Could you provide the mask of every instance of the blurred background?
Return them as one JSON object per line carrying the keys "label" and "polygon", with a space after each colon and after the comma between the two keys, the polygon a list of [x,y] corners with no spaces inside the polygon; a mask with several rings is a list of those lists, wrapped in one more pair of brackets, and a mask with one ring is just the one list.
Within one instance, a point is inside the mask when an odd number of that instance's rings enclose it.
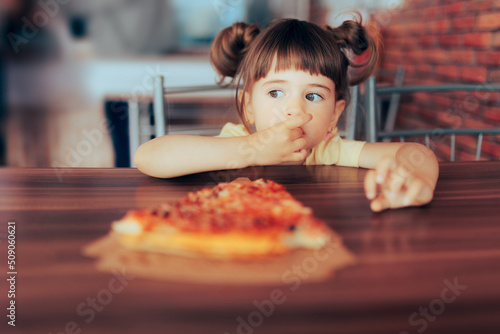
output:
{"label": "blurred background", "polygon": [[[128,115],[131,100],[139,107],[141,142],[150,139],[152,122],[152,75],[165,75],[165,87],[214,84],[216,76],[208,61],[209,48],[214,37],[220,30],[236,21],[256,23],[263,27],[274,18],[292,17],[335,26],[350,17],[343,12],[352,9],[358,9],[366,20],[384,39],[380,68],[392,71],[404,68],[404,83],[480,82],[486,85],[500,81],[500,1],[396,0],[355,0],[348,2],[337,0],[125,0],[0,0],[1,51],[0,74],[0,165],[27,167],[130,167]],[[423,94],[402,98],[397,127],[431,127],[497,126],[500,119],[500,98],[496,92],[451,94],[436,98]],[[227,121],[237,121],[233,95],[228,92],[173,94],[167,100],[168,130],[173,133],[217,134],[217,130]],[[485,138],[483,159],[499,159],[499,138]],[[468,139],[457,142],[462,161],[473,157]],[[446,142],[436,148],[446,154]],[[394,79],[385,75],[380,81]]]}

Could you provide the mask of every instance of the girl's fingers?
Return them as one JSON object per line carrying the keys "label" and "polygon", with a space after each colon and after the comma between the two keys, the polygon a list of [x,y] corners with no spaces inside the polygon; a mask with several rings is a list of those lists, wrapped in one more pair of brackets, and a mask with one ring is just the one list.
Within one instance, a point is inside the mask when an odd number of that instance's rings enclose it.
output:
{"label": "girl's fingers", "polygon": [[381,158],[374,170],[367,172],[364,182],[364,188],[367,198],[371,200],[370,207],[374,212],[379,212],[391,208],[397,208],[421,205],[428,203],[432,200],[433,192],[432,187],[424,180],[414,175],[408,167],[403,165],[397,165],[395,160],[391,157]]}
{"label": "girl's fingers", "polygon": [[419,179],[415,179],[410,184],[410,185],[407,190],[403,200],[403,205],[405,206],[414,205],[418,204],[417,199],[422,191],[423,185],[422,181]]}
{"label": "girl's fingers", "polygon": [[296,115],[292,117],[283,122],[284,126],[290,130],[301,127],[307,123],[312,120],[312,115],[308,113],[300,113]]}
{"label": "girl's fingers", "polygon": [[306,139],[302,137],[297,139],[292,142],[292,151],[294,152],[299,150],[304,149],[307,143]]}
{"label": "girl's fingers", "polygon": [[422,205],[428,203],[432,200],[432,190],[425,181],[419,178],[414,178],[406,187],[406,189],[402,189],[400,192],[396,193],[386,188],[381,190],[380,195],[372,201],[370,206],[373,211],[378,212],[391,208],[397,208]]}
{"label": "girl's fingers", "polygon": [[301,137],[303,137],[304,133],[302,129],[300,128],[295,128],[289,131],[291,131],[291,137],[292,141],[293,141]]}
{"label": "girl's fingers", "polygon": [[388,200],[381,194],[380,196],[375,199],[370,203],[370,207],[374,212],[378,212],[382,211],[391,207],[391,206]]}
{"label": "girl's fingers", "polygon": [[291,155],[290,161],[294,161],[296,162],[305,160],[307,156],[307,150],[303,149],[300,150],[295,152],[294,151]]}
{"label": "girl's fingers", "polygon": [[364,188],[366,197],[370,200],[376,199],[375,198],[377,193],[376,172],[373,170],[369,170],[366,175],[364,181]]}
{"label": "girl's fingers", "polygon": [[399,165],[395,170],[391,171],[389,178],[388,187],[392,193],[396,194],[402,191],[403,186],[408,185],[409,185],[411,181],[411,177],[406,167]]}
{"label": "girl's fingers", "polygon": [[430,202],[432,199],[433,192],[431,188],[424,180],[420,179],[415,179],[409,186],[403,201],[405,205],[413,204],[416,205],[422,205]]}
{"label": "girl's fingers", "polygon": [[375,169],[376,176],[375,177],[376,183],[382,185],[386,183],[389,175],[391,171],[395,168],[395,163],[393,158],[389,157],[385,157],[380,160],[377,165]]}

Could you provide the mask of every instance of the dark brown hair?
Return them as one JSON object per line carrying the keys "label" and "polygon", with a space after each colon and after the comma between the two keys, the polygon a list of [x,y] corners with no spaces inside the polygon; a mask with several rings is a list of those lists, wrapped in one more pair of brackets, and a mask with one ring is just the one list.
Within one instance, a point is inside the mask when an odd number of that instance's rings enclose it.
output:
{"label": "dark brown hair", "polygon": [[[374,39],[362,25],[361,16],[356,12],[356,20],[344,21],[339,27],[333,28],[328,26],[324,29],[312,23],[293,19],[283,19],[274,21],[261,32],[256,24],[235,23],[230,27],[223,29],[215,38],[210,55],[210,61],[219,75],[218,85],[227,85],[227,78],[231,79],[229,83],[243,83],[241,98],[236,93],[238,113],[246,128],[251,131],[243,110],[245,92],[249,91],[255,82],[267,75],[275,58],[277,71],[292,69],[307,71],[313,75],[323,75],[334,81],[337,100],[346,100],[346,107],[350,101],[350,94],[349,85],[355,85],[363,81],[372,73],[377,62],[378,50]],[[369,54],[366,61],[360,64],[355,64],[351,62],[346,54],[349,50],[356,55],[360,55],[369,49]],[[349,67],[357,68],[357,71],[348,71]]]}

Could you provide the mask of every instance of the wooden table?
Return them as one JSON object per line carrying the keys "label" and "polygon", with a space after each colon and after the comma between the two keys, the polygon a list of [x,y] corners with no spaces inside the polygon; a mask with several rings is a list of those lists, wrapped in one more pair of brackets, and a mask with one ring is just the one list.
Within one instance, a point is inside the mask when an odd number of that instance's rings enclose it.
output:
{"label": "wooden table", "polygon": [[[0,333],[344,333],[500,333],[500,162],[443,163],[434,201],[426,207],[394,210],[376,214],[370,211],[362,189],[362,180],[367,170],[327,166],[286,166],[260,167],[200,174],[168,180],[149,178],[132,169],[0,169],[0,195],[2,298]],[[269,178],[285,185],[289,191],[342,236],[345,244],[358,258],[358,264],[338,271],[334,278],[316,284],[299,280],[300,286],[283,283],[270,286],[223,286],[161,281],[125,275],[96,271],[95,260],[81,255],[82,247],[108,233],[111,221],[122,216],[126,210],[180,198],[190,191],[242,176]],[[16,297],[7,298],[7,221],[16,222]],[[16,302],[16,327],[7,326],[6,306],[11,299]],[[281,292],[280,303],[271,303],[272,292]]]}

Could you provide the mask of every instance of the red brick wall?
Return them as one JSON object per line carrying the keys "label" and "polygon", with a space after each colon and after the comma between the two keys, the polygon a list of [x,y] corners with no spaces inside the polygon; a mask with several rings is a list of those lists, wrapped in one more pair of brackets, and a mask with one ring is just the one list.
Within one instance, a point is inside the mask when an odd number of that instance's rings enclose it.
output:
{"label": "red brick wall", "polygon": [[[494,83],[500,83],[500,0],[407,0],[401,7],[377,12],[372,19],[377,23],[382,35],[384,47],[381,64],[381,68],[394,69],[400,64],[406,69],[405,84],[470,83],[483,83],[486,87]],[[500,93],[488,92],[423,93],[403,95],[397,121],[397,129],[417,128],[425,128],[500,127]],[[457,160],[474,160],[476,137],[464,136],[457,136]],[[489,136],[484,138],[482,160],[500,159],[500,136]],[[438,156],[443,160],[449,159],[450,150],[448,145],[449,139],[437,137],[432,142]]]}

